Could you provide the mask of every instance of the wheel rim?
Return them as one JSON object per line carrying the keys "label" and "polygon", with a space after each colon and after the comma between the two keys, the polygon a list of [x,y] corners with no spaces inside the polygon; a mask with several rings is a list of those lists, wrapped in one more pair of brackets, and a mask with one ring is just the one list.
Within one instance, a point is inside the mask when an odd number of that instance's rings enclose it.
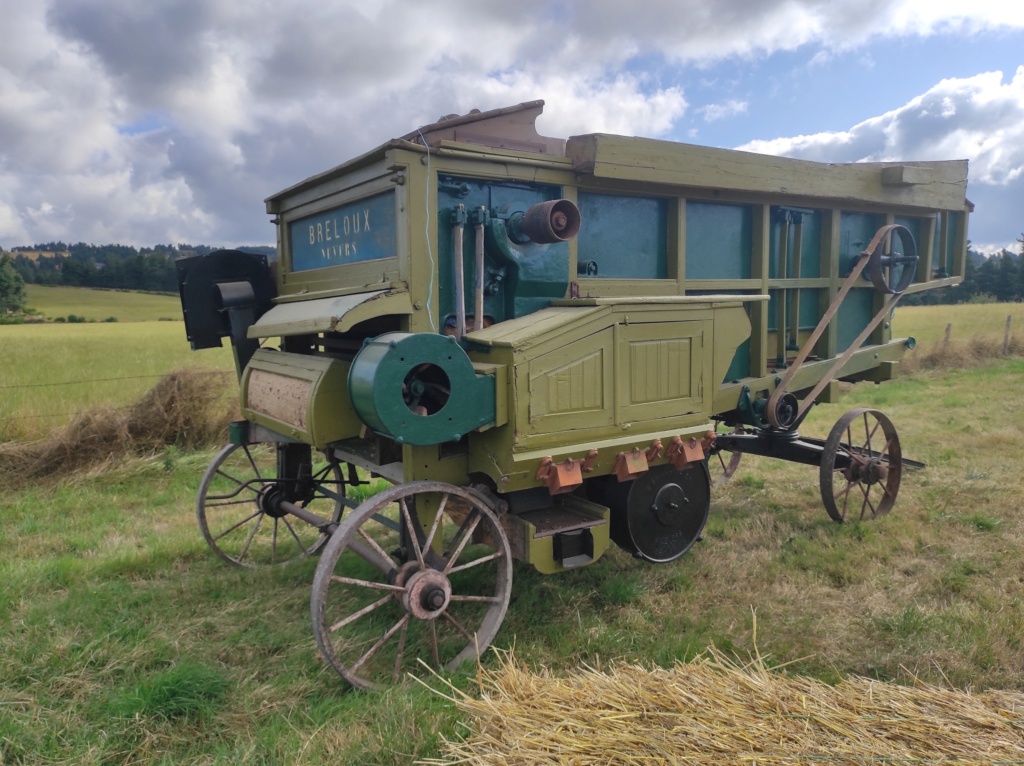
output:
{"label": "wheel rim", "polygon": [[887,416],[874,409],[857,409],[847,413],[837,421],[826,441],[820,467],[820,483],[822,499],[826,510],[832,519],[841,523],[848,519],[861,520],[887,514],[892,508],[898,493],[902,471],[902,456],[899,438],[895,428]]}
{"label": "wheel rim", "polygon": [[[230,445],[220,451],[205,472],[197,494],[196,512],[199,525],[204,538],[216,554],[233,565],[251,568],[279,565],[314,554],[322,548],[327,538],[326,532],[286,515],[277,503],[297,487],[297,480],[277,478],[277,453],[274,444]],[[340,520],[344,509],[344,485],[339,465],[314,452],[306,491],[296,504],[336,523]]]}
{"label": "wheel rim", "polygon": [[415,482],[392,487],[366,500],[342,523],[323,551],[314,580],[311,601],[314,636],[325,659],[344,678],[358,688],[375,688],[399,682],[406,673],[421,670],[421,661],[435,670],[452,670],[482,652],[495,637],[508,607],[512,568],[510,549],[503,529],[484,498],[469,490],[439,482]]}

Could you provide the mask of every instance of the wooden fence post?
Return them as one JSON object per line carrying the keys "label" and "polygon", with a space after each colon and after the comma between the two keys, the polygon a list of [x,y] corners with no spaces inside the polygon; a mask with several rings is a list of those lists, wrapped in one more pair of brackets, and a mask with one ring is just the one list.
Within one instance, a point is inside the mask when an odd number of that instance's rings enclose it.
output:
{"label": "wooden fence post", "polygon": [[1011,323],[1012,315],[1008,315],[1006,319],[1004,337],[1004,341],[1002,350],[1003,356],[1008,355],[1009,351],[1010,335]]}
{"label": "wooden fence post", "polygon": [[952,329],[952,324],[948,323],[945,330],[945,334],[943,344],[943,350],[945,351],[948,347],[950,341]]}

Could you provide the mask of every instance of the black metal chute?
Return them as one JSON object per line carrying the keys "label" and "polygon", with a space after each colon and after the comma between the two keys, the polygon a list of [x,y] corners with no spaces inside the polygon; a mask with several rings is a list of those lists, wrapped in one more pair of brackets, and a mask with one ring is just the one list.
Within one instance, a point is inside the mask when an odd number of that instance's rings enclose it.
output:
{"label": "black metal chute", "polygon": [[233,347],[239,376],[258,346],[258,342],[247,338],[247,329],[270,308],[276,292],[275,281],[265,256],[234,250],[219,250],[205,255],[180,259],[175,263],[187,337],[193,350],[221,347],[223,337],[229,337]]}

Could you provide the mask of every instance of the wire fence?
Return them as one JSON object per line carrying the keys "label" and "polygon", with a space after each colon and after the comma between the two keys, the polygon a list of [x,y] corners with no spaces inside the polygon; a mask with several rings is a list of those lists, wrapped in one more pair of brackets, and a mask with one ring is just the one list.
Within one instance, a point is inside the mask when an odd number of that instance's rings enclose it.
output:
{"label": "wire fence", "polygon": [[[52,382],[0,385],[0,391],[22,389],[47,388],[84,385],[88,384],[147,379],[161,379],[166,373],[109,377]],[[77,411],[24,415],[0,416],[0,424],[17,421],[26,420],[72,418],[87,413],[89,409],[82,409]],[[225,370],[194,370],[192,374],[205,376],[212,375],[224,376],[235,374],[231,371]],[[104,409],[114,411],[123,411],[130,410],[135,404],[112,407],[105,405]],[[91,407],[100,406],[94,403]]]}

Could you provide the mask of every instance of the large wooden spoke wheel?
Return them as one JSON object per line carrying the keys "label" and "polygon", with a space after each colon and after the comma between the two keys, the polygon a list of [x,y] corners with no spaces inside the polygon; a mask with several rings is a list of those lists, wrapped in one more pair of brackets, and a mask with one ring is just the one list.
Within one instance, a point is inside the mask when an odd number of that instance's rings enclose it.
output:
{"label": "large wooden spoke wheel", "polygon": [[847,413],[838,420],[826,440],[820,466],[820,486],[823,503],[830,517],[837,522],[872,518],[886,514],[891,510],[898,494],[902,472],[902,455],[899,437],[890,419],[875,409],[855,409]]}
{"label": "large wooden spoke wheel", "polygon": [[[277,565],[317,553],[327,540],[327,530],[313,526],[289,516],[280,506],[281,501],[288,501],[305,508],[333,523],[339,521],[344,510],[344,484],[339,464],[302,445],[267,444],[229,444],[220,451],[206,470],[197,493],[196,512],[200,530],[212,550],[224,560],[236,566],[252,568]],[[281,466],[289,466],[295,475],[288,475]],[[289,460],[284,458],[283,450],[292,450]]]}
{"label": "large wooden spoke wheel", "polygon": [[441,482],[420,481],[391,487],[360,504],[339,527],[324,548],[314,579],[311,600],[313,632],[324,658],[341,676],[358,688],[375,688],[398,682],[408,673],[422,670],[421,661],[436,670],[453,671],[466,660],[478,657],[495,637],[508,607],[512,572],[511,554],[506,535],[487,501],[473,491]]}

